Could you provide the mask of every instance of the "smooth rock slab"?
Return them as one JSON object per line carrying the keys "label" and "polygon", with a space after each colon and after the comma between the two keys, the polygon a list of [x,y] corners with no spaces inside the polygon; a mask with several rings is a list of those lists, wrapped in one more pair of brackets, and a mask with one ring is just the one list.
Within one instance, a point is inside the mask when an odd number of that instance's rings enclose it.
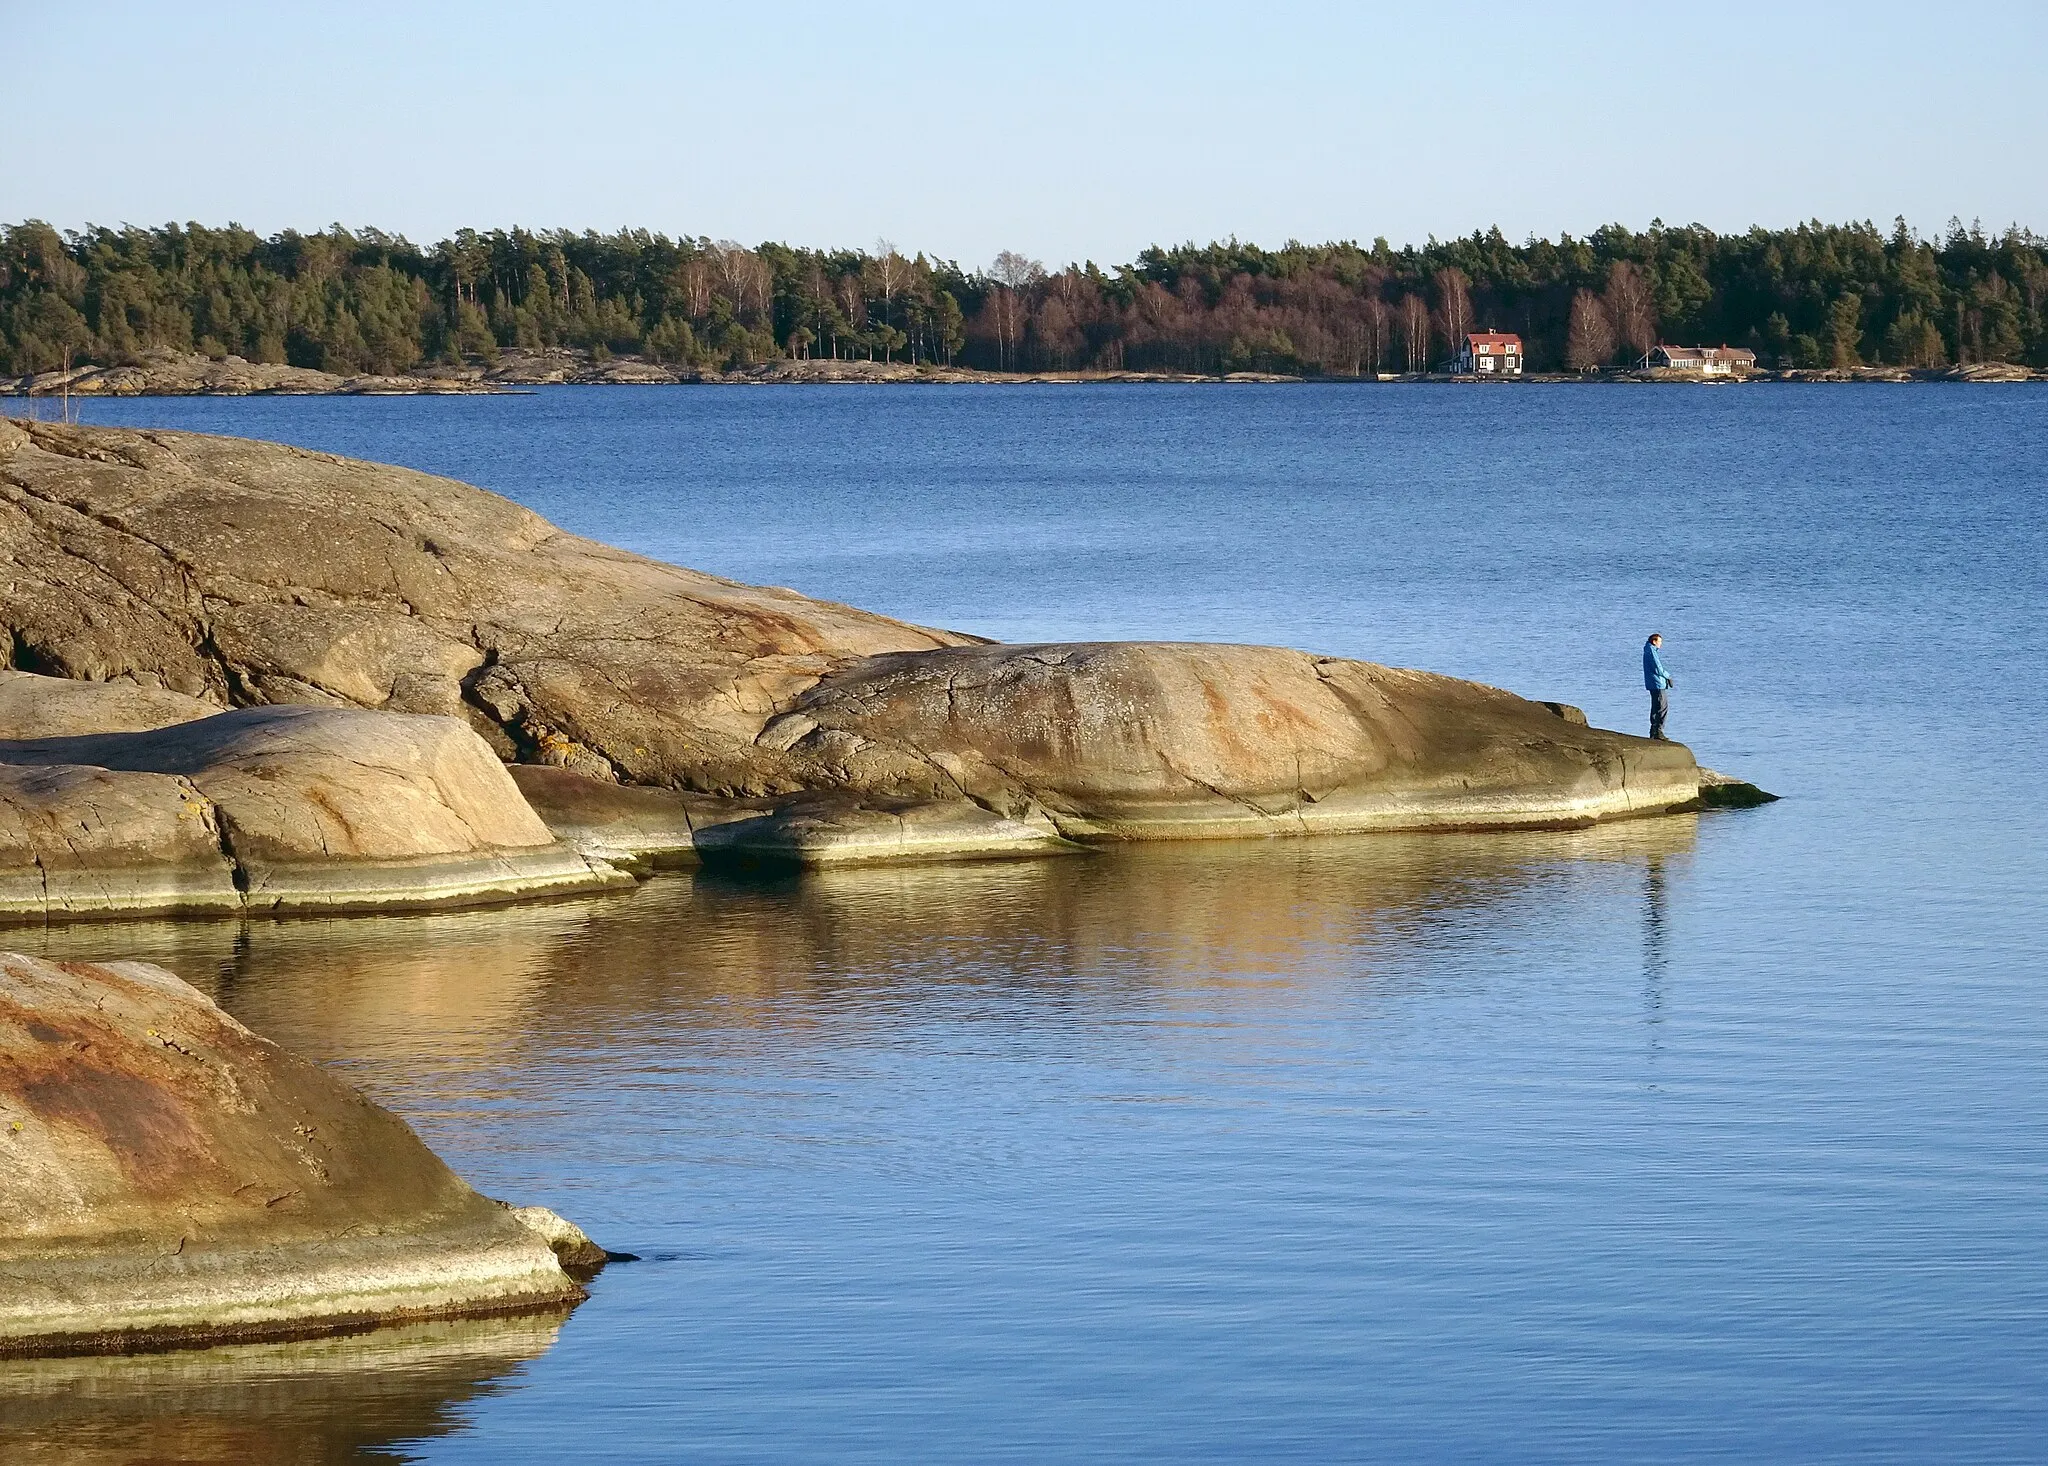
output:
{"label": "smooth rock slab", "polygon": [[874,657],[818,682],[764,729],[759,740],[806,769],[812,782],[911,798],[967,800],[1008,818],[1050,826],[1076,840],[1167,839],[1293,833],[1569,825],[1682,808],[1699,797],[1700,770],[1686,747],[1592,728],[1507,691],[1443,676],[1268,647],[1160,642],[963,647]]}
{"label": "smooth rock slab", "polygon": [[76,915],[113,911],[402,907],[601,889],[629,884],[630,877],[555,840],[482,739],[456,719],[284,705],[236,710],[155,730],[0,743],[0,914]]}
{"label": "smooth rock slab", "polygon": [[123,682],[96,682],[48,677],[0,667],[0,740],[10,741],[149,730],[206,717],[224,710],[221,706],[169,690]]}
{"label": "smooth rock slab", "polygon": [[588,856],[611,863],[657,867],[689,866],[698,863],[697,839],[701,833],[721,824],[758,817],[774,810],[775,800],[724,799],[677,790],[627,785],[591,778],[566,769],[534,765],[513,765],[509,772],[530,806],[556,837]]}
{"label": "smooth rock slab", "polygon": [[466,717],[503,756],[537,759],[546,747],[605,764],[626,782],[685,786],[716,794],[788,793],[803,787],[751,742],[781,701],[829,670],[870,653],[973,641],[776,589],[750,586],[660,563],[566,533],[510,500],[446,478],[272,444],[196,434],[0,421],[0,646],[11,634],[15,664],[55,675],[158,686],[226,705],[296,703]]}
{"label": "smooth rock slab", "polygon": [[1007,857],[1074,852],[1078,848],[1046,823],[1031,825],[1005,818],[964,800],[892,800],[828,793],[773,799],[730,800],[680,791],[619,785],[552,768],[514,765],[511,773],[532,806],[558,837],[591,857],[638,867],[796,865]]}
{"label": "smooth rock slab", "polygon": [[223,849],[218,810],[189,780],[169,774],[125,772],[66,765],[21,767],[0,765],[0,916],[89,916],[133,912],[180,913],[232,912],[242,909],[244,897],[237,883],[237,867]]}
{"label": "smooth rock slab", "polygon": [[747,800],[620,786],[555,769],[517,768],[518,784],[556,834],[604,857],[802,865],[1052,853],[1093,842],[1456,828],[1553,827],[1688,808],[1701,797],[1701,772],[1685,747],[1588,727],[1582,711],[1447,677],[1273,648],[1203,644],[1110,643],[964,647],[872,657],[816,682],[762,728],[755,745],[810,786],[804,793]]}
{"label": "smooth rock slab", "polygon": [[462,1182],[399,1120],[326,1072],[255,1035],[171,973],[142,963],[60,964],[0,953],[0,1276],[0,1354],[113,1352],[342,1331],[400,1320],[559,1308],[583,1296],[544,1237]]}

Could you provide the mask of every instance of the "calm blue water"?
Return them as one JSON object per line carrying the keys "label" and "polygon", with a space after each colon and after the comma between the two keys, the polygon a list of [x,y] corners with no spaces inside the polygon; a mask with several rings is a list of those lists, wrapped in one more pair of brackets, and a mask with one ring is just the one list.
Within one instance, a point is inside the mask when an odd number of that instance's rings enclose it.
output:
{"label": "calm blue water", "polygon": [[[1638,644],[1659,628],[1679,683],[1671,726],[1703,759],[1785,794],[1769,809],[1558,835],[1281,842],[738,885],[674,876],[612,901],[411,920],[81,929],[40,938],[57,951],[170,960],[259,1029],[338,1064],[488,1192],[551,1204],[645,1261],[609,1271],[552,1345],[518,1342],[461,1378],[372,1355],[321,1367],[332,1449],[354,1449],[371,1417],[390,1456],[419,1461],[1487,1461],[2028,1461],[2048,1438],[2048,814],[2043,813],[2048,389],[1878,386],[1691,390],[1364,388],[559,389],[510,398],[155,400],[87,404],[87,419],[250,434],[450,473],[518,498],[571,529],[701,568],[1002,638],[1163,637],[1277,642],[1468,675],[1639,725]],[[96,1388],[145,1403],[186,1398],[113,1365]],[[248,1363],[250,1399],[281,1370]]]}

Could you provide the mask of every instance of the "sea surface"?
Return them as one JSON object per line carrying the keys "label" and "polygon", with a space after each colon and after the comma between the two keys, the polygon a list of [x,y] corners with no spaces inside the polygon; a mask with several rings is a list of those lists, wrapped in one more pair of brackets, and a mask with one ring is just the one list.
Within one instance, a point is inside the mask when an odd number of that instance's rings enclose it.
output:
{"label": "sea surface", "polygon": [[1126,849],[1084,858],[839,872],[762,883],[673,874],[604,900],[412,918],[111,925],[0,933],[33,951],[164,960],[259,1030],[327,1062],[402,1115],[484,1192],[552,1206],[641,1261],[611,1267],[568,1320],[437,1326],[344,1340],[136,1360],[0,1365],[0,1438],[18,1460],[531,1462],[2025,1462],[2048,1449],[2048,386],[1836,385],[1711,388],[1103,386],[560,389],[508,397],[88,401],[85,419],[258,436],[450,474],[511,496],[573,530],[703,569],[1005,639],[1165,638],[1279,643],[1475,677],[1641,729],[1640,641],[1659,629],[1676,679],[1671,727],[1704,761],[1783,794],[1778,805],[1564,834],[1340,838]]}

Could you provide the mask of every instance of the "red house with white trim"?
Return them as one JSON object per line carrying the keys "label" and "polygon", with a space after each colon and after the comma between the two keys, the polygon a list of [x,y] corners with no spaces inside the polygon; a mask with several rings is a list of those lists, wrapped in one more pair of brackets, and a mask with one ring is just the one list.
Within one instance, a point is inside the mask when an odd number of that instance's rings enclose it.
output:
{"label": "red house with white trim", "polygon": [[1454,373],[1505,376],[1522,374],[1524,353],[1521,338],[1513,333],[1475,332],[1466,334],[1454,367]]}

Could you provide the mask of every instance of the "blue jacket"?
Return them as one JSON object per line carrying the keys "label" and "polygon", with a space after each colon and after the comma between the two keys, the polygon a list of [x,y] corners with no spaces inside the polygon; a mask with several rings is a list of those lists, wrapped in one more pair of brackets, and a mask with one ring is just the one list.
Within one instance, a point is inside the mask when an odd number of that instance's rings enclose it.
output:
{"label": "blue jacket", "polygon": [[1644,686],[1651,691],[1665,690],[1674,685],[1661,660],[1657,647],[1646,640],[1643,651],[1643,664]]}

